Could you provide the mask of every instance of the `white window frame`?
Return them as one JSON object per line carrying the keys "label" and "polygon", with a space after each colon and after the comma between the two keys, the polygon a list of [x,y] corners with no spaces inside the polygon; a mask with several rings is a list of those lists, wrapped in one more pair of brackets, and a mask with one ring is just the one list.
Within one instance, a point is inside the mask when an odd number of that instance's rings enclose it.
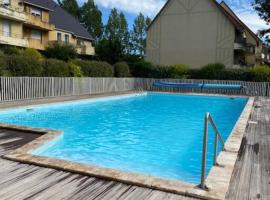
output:
{"label": "white window frame", "polygon": [[33,29],[31,31],[31,39],[38,40],[42,41],[42,31]]}
{"label": "white window frame", "polygon": [[11,37],[11,23],[9,21],[5,20],[4,20],[2,25],[3,27],[2,26],[3,34],[3,35],[7,37]]}
{"label": "white window frame", "polygon": [[32,7],[31,10],[31,15],[39,17],[43,16],[42,15],[42,10],[34,7]]}

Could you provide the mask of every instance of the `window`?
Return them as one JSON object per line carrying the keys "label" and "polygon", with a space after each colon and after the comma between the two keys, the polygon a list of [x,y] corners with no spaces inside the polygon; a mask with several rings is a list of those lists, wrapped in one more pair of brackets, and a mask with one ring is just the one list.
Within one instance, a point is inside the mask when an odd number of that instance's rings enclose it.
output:
{"label": "window", "polygon": [[3,21],[3,35],[7,37],[10,37],[11,35],[11,26],[10,22],[6,21]]}
{"label": "window", "polygon": [[82,46],[84,43],[82,39],[77,39],[77,46]]}
{"label": "window", "polygon": [[3,0],[3,4],[7,6],[11,5],[10,4],[10,0]]}
{"label": "window", "polygon": [[34,39],[38,40],[42,40],[42,32],[38,30],[32,30],[31,33],[31,38]]}
{"label": "window", "polygon": [[57,41],[60,42],[62,41],[62,34],[58,32],[57,35]]}
{"label": "window", "polygon": [[69,42],[69,35],[67,34],[65,34],[65,43],[68,44]]}
{"label": "window", "polygon": [[37,8],[32,7],[31,10],[31,14],[35,16],[41,16],[41,10]]}

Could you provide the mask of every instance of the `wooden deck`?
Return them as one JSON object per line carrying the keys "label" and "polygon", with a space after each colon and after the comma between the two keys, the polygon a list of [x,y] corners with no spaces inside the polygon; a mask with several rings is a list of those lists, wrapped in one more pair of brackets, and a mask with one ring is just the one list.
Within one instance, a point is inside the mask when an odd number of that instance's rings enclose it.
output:
{"label": "wooden deck", "polygon": [[230,190],[227,194],[227,199],[237,199],[250,200],[257,199],[270,200],[270,99],[260,98],[256,100],[256,104],[260,107],[255,108],[253,112],[250,120],[257,123],[250,123],[246,131],[246,135],[243,140],[242,145],[234,171],[230,186]]}
{"label": "wooden deck", "polygon": [[[182,200],[194,200],[196,199],[153,190],[124,184],[71,173],[14,162],[3,159],[2,156],[32,140],[38,137],[38,135],[26,133],[4,130],[0,130],[0,199],[57,199],[97,199],[112,200],[116,199],[125,200]],[[248,199],[270,199],[270,99],[259,98],[255,103],[262,106],[255,109],[251,116],[251,120],[258,123],[250,123],[246,133],[234,172],[229,191],[227,195],[227,199],[243,200]]]}
{"label": "wooden deck", "polygon": [[[5,200],[40,199],[51,199],[55,200],[64,199],[79,199],[112,200],[116,199],[123,200],[145,200],[143,199],[152,200],[196,200],[193,198],[185,197],[158,191],[124,184],[110,181],[106,181],[91,177],[45,168],[9,161],[0,157],[0,199]],[[5,130],[0,130],[0,156],[4,155],[11,151],[36,138],[38,135]]]}

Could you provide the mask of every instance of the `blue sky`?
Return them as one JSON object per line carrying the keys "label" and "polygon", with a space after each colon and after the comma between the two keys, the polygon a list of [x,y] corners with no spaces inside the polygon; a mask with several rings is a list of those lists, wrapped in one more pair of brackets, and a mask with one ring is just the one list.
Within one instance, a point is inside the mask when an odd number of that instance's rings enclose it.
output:
{"label": "blue sky", "polygon": [[[152,18],[156,15],[163,5],[165,4],[166,0],[95,0],[95,2],[103,12],[103,20],[105,23],[107,19],[110,12],[111,8],[116,8],[124,12],[128,20],[130,26],[132,26],[134,19],[139,12],[141,12],[146,15]],[[256,32],[260,29],[268,27],[264,21],[260,20],[257,14],[253,9],[251,5],[252,0],[224,0],[236,13],[240,18],[244,22],[255,32]],[[87,0],[77,0],[81,4]]]}

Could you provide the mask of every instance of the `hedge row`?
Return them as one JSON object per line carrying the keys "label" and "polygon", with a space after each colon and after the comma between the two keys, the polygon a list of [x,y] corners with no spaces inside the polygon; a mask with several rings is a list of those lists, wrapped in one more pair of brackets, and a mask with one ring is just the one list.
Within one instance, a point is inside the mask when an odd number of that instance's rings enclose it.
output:
{"label": "hedge row", "polygon": [[223,64],[216,63],[207,65],[199,69],[188,69],[188,66],[179,64],[180,65],[166,66],[154,66],[150,63],[141,60],[136,62],[131,62],[128,64],[125,62],[121,62],[117,63],[113,66],[106,62],[98,61],[80,60],[76,59],[66,62],[55,59],[45,59],[38,51],[31,49],[27,49],[25,50],[18,50],[9,52],[9,55],[0,52],[0,76],[30,76],[61,77],[119,77],[128,77],[161,78],[169,78],[182,79],[186,78],[191,79],[204,79],[227,80],[257,81],[262,82],[270,82],[270,68],[266,66],[262,66],[251,69],[226,69]]}
{"label": "hedge row", "polygon": [[130,64],[131,71],[133,76],[137,77],[154,78],[178,78],[197,79],[220,80],[232,80],[247,81],[266,82],[270,82],[270,70],[269,66],[259,66],[252,69],[231,69],[225,68],[224,64],[217,63],[206,65],[199,69],[188,69],[188,67],[184,65],[179,65],[160,67],[155,67],[150,63],[146,62],[143,61],[139,62]]}
{"label": "hedge row", "polygon": [[12,55],[8,56],[0,55],[0,76],[18,76],[49,77],[104,77],[114,77],[112,76],[120,77],[130,77],[129,66],[124,62],[118,63],[112,66],[106,62],[93,61],[73,60],[66,62],[60,60],[54,59],[38,59],[32,56],[18,55]]}

